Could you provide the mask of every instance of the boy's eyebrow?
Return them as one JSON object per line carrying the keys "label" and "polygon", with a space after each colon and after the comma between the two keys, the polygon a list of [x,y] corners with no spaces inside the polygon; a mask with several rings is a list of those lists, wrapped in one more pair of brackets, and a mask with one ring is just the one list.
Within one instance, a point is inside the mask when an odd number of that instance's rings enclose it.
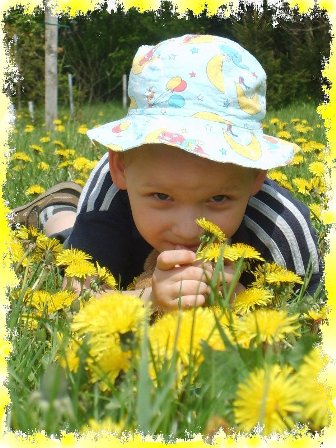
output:
{"label": "boy's eyebrow", "polygon": [[[150,180],[142,184],[142,188],[157,190],[160,190],[168,188],[179,188],[179,184],[173,179],[168,180],[168,182],[162,181],[161,179],[157,182]],[[209,190],[213,190],[213,195],[223,194],[229,192],[233,192],[239,190],[241,183],[237,181],[237,183],[231,183],[226,185],[222,184],[212,188],[209,188]],[[190,186],[190,188],[195,188],[195,186]]]}

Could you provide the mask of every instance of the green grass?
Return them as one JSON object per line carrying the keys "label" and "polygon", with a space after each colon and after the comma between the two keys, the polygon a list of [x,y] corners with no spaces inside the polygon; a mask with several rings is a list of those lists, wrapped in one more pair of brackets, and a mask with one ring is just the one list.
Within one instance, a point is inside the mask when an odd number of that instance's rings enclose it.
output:
{"label": "green grass", "polygon": [[[97,384],[91,384],[83,363],[88,356],[87,347],[82,346],[80,366],[76,374],[60,367],[57,362],[57,357],[67,345],[59,342],[59,332],[63,333],[66,340],[69,335],[72,311],[62,310],[50,316],[43,316],[33,331],[24,324],[22,312],[28,307],[23,303],[24,288],[32,285],[40,271],[47,267],[36,264],[18,270],[19,286],[11,291],[11,307],[7,322],[14,350],[8,363],[9,381],[12,403],[7,423],[11,429],[30,432],[36,429],[58,434],[63,430],[74,431],[79,429],[91,419],[98,421],[108,417],[117,425],[121,423],[130,430],[140,429],[164,434],[168,440],[169,436],[184,437],[188,431],[203,430],[212,419],[220,415],[223,421],[233,422],[234,417],[231,405],[238,383],[249,370],[265,360],[261,347],[251,350],[230,346],[228,340],[224,340],[229,349],[223,353],[214,351],[205,345],[206,361],[197,374],[197,382],[190,381],[195,372],[191,367],[186,378],[180,384],[180,390],[175,387],[176,378],[175,365],[179,360],[177,355],[170,360],[158,374],[157,385],[149,378],[146,367],[153,354],[146,340],[142,340],[139,358],[133,357],[130,371],[118,379],[107,393],[100,390]],[[73,118],[69,118],[67,110],[60,110],[59,116],[64,126],[64,131],[47,133],[43,124],[43,111],[37,111],[34,129],[31,133],[24,132],[26,125],[31,124],[27,111],[22,111],[10,140],[11,147],[30,156],[33,161],[28,163],[15,160],[10,161],[4,194],[11,208],[27,202],[26,189],[34,183],[47,188],[62,180],[78,179],[83,183],[91,170],[76,170],[73,166],[73,160],[83,156],[92,161],[99,160],[105,148],[93,146],[85,135],[78,133],[79,126],[85,124],[88,128],[123,117],[124,112],[120,106],[113,104],[100,104],[81,107]],[[306,120],[312,129],[304,138],[325,143],[323,124],[313,104],[293,104],[279,111],[269,111],[265,120],[266,124],[275,117],[287,123],[286,127],[296,138],[300,136],[292,129],[291,118]],[[270,353],[273,362],[290,363],[296,368],[315,340],[308,325],[304,329],[304,337],[298,341],[289,339],[286,351]],[[318,154],[306,153],[302,165],[290,167],[285,170],[290,182],[295,176],[312,177],[307,166]],[[53,153],[58,147],[54,140],[61,142],[65,148],[75,150],[68,167],[58,168],[63,159]],[[291,303],[291,313],[311,307],[313,303],[299,295],[293,297]],[[53,291],[60,282],[60,276],[48,265],[50,276],[43,288]],[[321,195],[302,195],[294,191],[306,204],[323,199]],[[49,163],[50,169],[44,172],[37,167],[41,161]],[[44,149],[42,154],[35,153],[29,145],[39,145]],[[265,132],[274,135],[278,130],[276,126],[270,125]],[[318,231],[321,236],[326,227],[316,220]],[[223,392],[223,376],[230,372],[225,379],[226,396]],[[40,138],[50,136],[50,142],[41,143]]]}

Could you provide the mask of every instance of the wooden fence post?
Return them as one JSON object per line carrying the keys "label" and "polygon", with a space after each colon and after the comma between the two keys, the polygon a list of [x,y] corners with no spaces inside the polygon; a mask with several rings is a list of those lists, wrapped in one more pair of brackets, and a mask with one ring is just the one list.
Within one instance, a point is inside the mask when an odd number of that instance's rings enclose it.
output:
{"label": "wooden fence post", "polygon": [[127,107],[127,75],[125,74],[123,74],[122,79],[122,100],[123,108],[126,109]]}
{"label": "wooden fence post", "polygon": [[70,113],[71,118],[74,114],[74,109],[73,92],[73,81],[72,83],[73,75],[69,73],[68,74],[68,79],[69,91],[69,95]]}

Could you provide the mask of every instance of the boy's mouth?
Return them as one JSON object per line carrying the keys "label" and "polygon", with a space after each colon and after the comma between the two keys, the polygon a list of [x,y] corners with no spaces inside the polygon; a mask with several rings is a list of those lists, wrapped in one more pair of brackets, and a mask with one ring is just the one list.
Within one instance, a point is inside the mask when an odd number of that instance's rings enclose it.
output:
{"label": "boy's mouth", "polygon": [[175,245],[175,250],[182,249],[190,250],[191,251],[196,252],[199,246],[200,245],[185,245],[179,244],[181,245]]}

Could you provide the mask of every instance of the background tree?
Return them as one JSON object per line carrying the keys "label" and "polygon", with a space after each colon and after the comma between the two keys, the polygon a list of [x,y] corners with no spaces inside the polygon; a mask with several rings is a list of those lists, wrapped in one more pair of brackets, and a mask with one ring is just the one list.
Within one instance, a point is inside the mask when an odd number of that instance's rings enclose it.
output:
{"label": "background tree", "polygon": [[[329,57],[330,37],[330,26],[326,12],[318,8],[314,9],[311,14],[300,14],[285,3],[275,7],[264,2],[265,9],[257,9],[255,5],[241,2],[237,14],[226,17],[220,12],[215,16],[208,16],[205,11],[197,16],[190,10],[183,18],[178,15],[174,6],[168,1],[163,1],[158,11],[149,11],[142,13],[133,8],[126,12],[119,6],[116,11],[109,12],[106,4],[100,9],[84,15],[79,15],[74,19],[64,15],[59,18],[58,79],[59,103],[68,104],[68,73],[74,74],[75,101],[80,104],[84,102],[120,100],[122,75],[129,72],[134,54],[140,45],[151,45],[167,38],[188,33],[208,33],[230,38],[240,43],[259,59],[268,74],[268,106],[276,108],[291,102],[310,100],[318,104],[323,98],[321,83],[321,71],[324,61]],[[20,70],[23,77],[21,96],[23,101],[33,100],[40,105],[43,100],[44,85],[43,80],[43,24],[44,12],[39,9],[33,17],[22,14],[22,9],[14,8],[5,15],[5,27],[8,43],[12,42],[14,34],[18,35],[17,56],[20,60]],[[15,102],[15,87],[10,94]]]}

